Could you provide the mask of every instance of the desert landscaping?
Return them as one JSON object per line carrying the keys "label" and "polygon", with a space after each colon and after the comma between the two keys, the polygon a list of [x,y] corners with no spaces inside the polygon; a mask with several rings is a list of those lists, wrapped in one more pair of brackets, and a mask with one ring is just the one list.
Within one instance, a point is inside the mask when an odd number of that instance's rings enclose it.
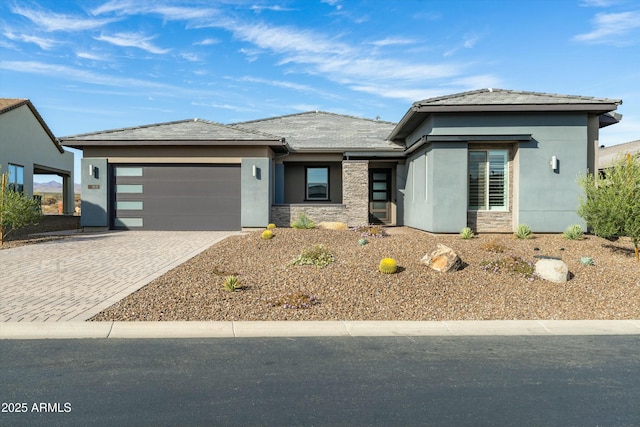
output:
{"label": "desert landscaping", "polygon": [[[482,234],[467,240],[457,235],[435,235],[406,227],[386,228],[387,237],[362,236],[362,231],[276,228],[271,239],[262,239],[262,230],[249,232],[228,238],[155,280],[91,319],[95,321],[222,320],[487,320],[510,319],[640,319],[640,264],[636,261],[630,239],[624,237],[612,242],[589,234],[578,240],[568,240],[561,234],[535,234],[529,239],[516,239],[512,234]],[[444,273],[436,271],[420,263],[421,258],[435,249],[439,243],[448,246],[463,260],[461,270]],[[532,275],[533,263],[544,257],[561,258],[569,267],[569,281],[555,284]],[[317,249],[319,244],[334,260],[323,267],[294,264],[304,250]],[[380,260],[387,257],[395,259],[398,268],[395,274],[384,274],[379,271]],[[231,275],[238,280],[229,290],[224,285]],[[583,263],[585,258],[592,258],[592,264]]]}

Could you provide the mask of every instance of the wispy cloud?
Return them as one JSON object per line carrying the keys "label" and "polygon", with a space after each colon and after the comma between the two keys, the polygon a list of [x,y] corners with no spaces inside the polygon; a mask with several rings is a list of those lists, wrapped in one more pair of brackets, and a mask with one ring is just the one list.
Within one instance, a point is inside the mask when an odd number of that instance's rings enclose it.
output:
{"label": "wispy cloud", "polygon": [[457,46],[447,51],[443,55],[444,57],[448,57],[453,55],[461,49],[469,49],[473,48],[480,39],[480,36],[472,33],[473,34],[468,34],[464,35],[462,42]]}
{"label": "wispy cloud", "polygon": [[282,88],[300,92],[317,94],[325,98],[333,99],[337,99],[341,97],[329,92],[320,90],[311,86],[288,81],[276,80],[270,80],[262,78],[258,78],[249,76],[242,76],[244,77],[235,78],[229,77],[230,79],[241,82],[246,83],[264,84],[270,86]]}
{"label": "wispy cloud", "polygon": [[154,45],[149,41],[154,40],[155,36],[148,36],[138,33],[117,33],[111,36],[107,35],[101,35],[97,37],[93,37],[97,40],[107,42],[117,46],[126,47],[133,47],[141,49],[154,54],[163,54],[167,53],[172,49],[163,49]]}
{"label": "wispy cloud", "polygon": [[407,45],[415,43],[415,40],[410,39],[406,38],[396,37],[387,37],[387,38],[370,42],[370,44],[379,47],[399,45]]}
{"label": "wispy cloud", "polygon": [[177,21],[184,20],[189,21],[194,20],[209,19],[220,13],[217,9],[206,7],[184,7],[164,5],[159,2],[143,2],[132,0],[113,0],[91,10],[90,13],[95,16],[104,14],[129,15],[154,14],[160,15],[165,21]]}
{"label": "wispy cloud", "polygon": [[207,107],[217,109],[221,109],[244,113],[247,112],[255,112],[259,110],[249,108],[245,105],[241,106],[229,104],[224,104],[212,102],[211,103],[199,102],[192,102],[191,105],[196,106],[203,107]]}
{"label": "wispy cloud", "polygon": [[579,4],[582,7],[609,7],[617,4],[621,1],[617,0],[581,0]]}
{"label": "wispy cloud", "polygon": [[110,59],[107,57],[88,52],[84,51],[79,51],[75,53],[78,58],[86,59],[94,61],[106,61]]}
{"label": "wispy cloud", "polygon": [[200,46],[207,46],[219,44],[220,42],[219,40],[211,38],[208,38],[201,41],[193,43],[193,45]]}
{"label": "wispy cloud", "polygon": [[254,12],[259,13],[265,10],[280,12],[284,12],[293,11],[297,9],[289,8],[277,5],[266,6],[260,5],[254,5],[250,7]]}
{"label": "wispy cloud", "polygon": [[40,29],[48,32],[59,31],[71,32],[88,30],[100,28],[110,23],[118,20],[118,18],[92,19],[86,16],[74,16],[66,14],[55,13],[41,9],[29,8],[21,6],[15,6],[10,9],[15,14],[22,15],[34,23]]}
{"label": "wispy cloud", "polygon": [[197,62],[201,61],[201,59],[197,54],[193,53],[181,53],[180,56],[181,57],[186,60],[192,62]]}
{"label": "wispy cloud", "polygon": [[12,32],[5,32],[4,36],[13,41],[18,41],[28,43],[32,43],[37,45],[43,50],[50,50],[61,43],[56,40],[29,35],[23,34],[16,34]]}
{"label": "wispy cloud", "polygon": [[576,41],[593,44],[608,44],[618,46],[632,45],[637,44],[639,39],[638,34],[631,36],[631,33],[640,28],[640,11],[627,11],[629,12],[611,13],[598,13],[593,20],[594,28],[591,32],[577,35],[572,39]]}

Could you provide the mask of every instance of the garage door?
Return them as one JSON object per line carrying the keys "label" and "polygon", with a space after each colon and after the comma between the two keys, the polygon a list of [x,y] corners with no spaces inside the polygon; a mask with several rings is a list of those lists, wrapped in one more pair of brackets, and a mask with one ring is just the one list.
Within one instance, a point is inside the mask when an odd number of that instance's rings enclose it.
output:
{"label": "garage door", "polygon": [[119,229],[174,230],[241,230],[240,213],[241,201],[240,165],[113,165],[112,170],[112,228]]}

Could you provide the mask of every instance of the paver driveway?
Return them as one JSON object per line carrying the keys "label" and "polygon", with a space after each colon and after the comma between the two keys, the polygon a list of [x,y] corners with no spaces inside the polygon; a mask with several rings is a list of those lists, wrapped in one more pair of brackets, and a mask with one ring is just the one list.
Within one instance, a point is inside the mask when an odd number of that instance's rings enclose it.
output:
{"label": "paver driveway", "polygon": [[209,231],[201,232],[121,231],[93,234],[82,234],[65,239],[7,249],[0,251],[0,321],[84,321],[219,241],[238,232]]}

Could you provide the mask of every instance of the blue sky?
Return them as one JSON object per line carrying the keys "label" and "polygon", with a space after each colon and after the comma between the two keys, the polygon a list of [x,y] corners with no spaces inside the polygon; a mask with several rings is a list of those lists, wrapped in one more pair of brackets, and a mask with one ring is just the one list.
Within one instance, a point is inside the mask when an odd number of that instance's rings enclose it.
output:
{"label": "blue sky", "polygon": [[601,130],[601,144],[612,145],[640,139],[640,0],[399,0],[306,0],[132,1],[6,0],[0,3],[0,97],[30,98],[56,136],[198,117],[222,124],[314,110],[321,110],[398,122],[414,100],[488,87],[623,99],[618,111],[624,116],[621,123]]}

